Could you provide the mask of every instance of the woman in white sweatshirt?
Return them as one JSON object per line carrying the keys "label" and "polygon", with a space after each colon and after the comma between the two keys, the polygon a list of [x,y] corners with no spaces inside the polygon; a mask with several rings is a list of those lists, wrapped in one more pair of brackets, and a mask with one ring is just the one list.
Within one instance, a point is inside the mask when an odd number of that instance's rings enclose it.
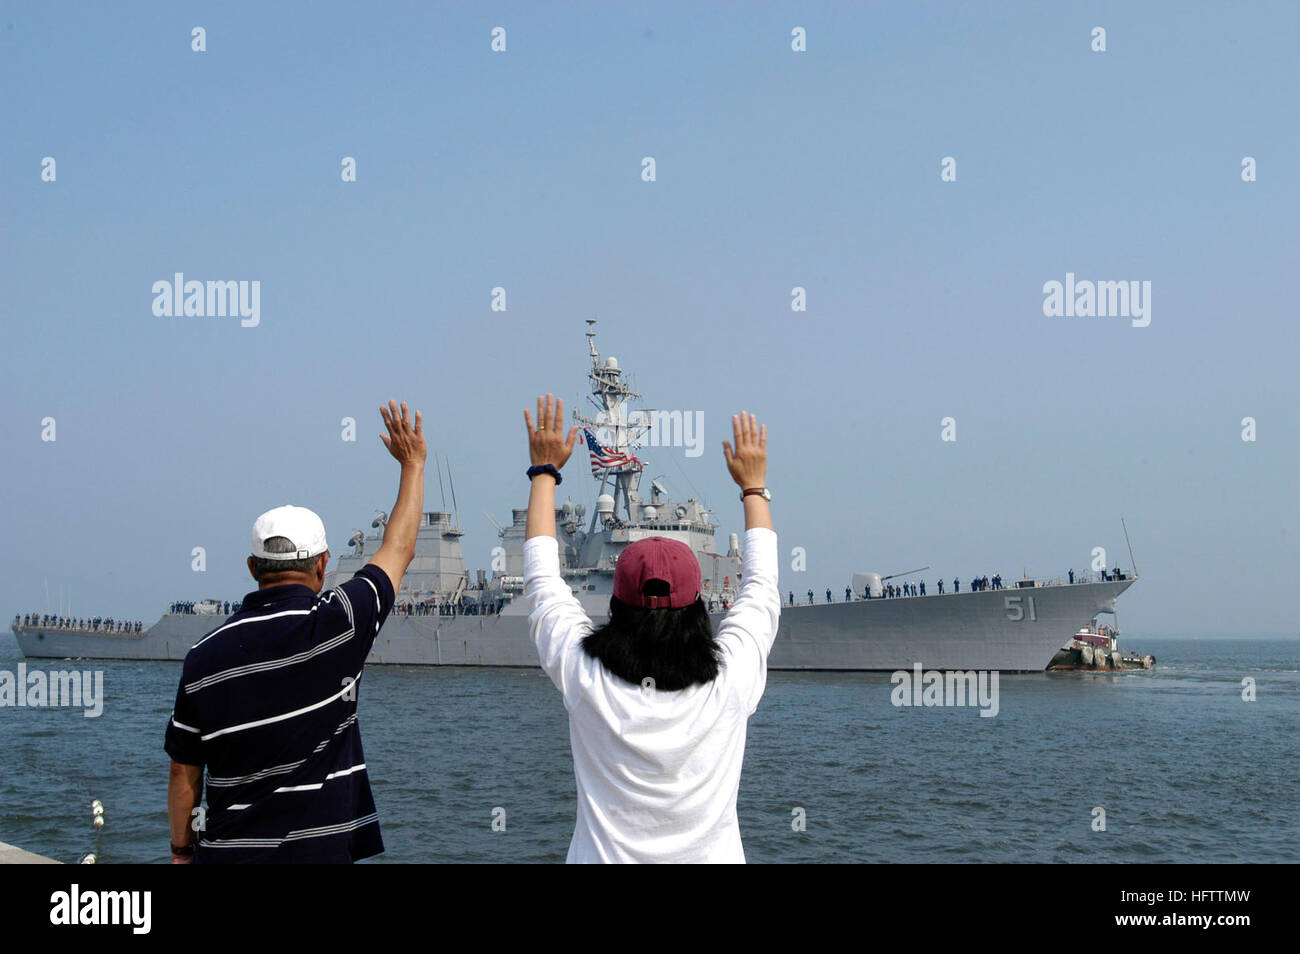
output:
{"label": "woman in white sweatshirt", "polygon": [[742,586],[715,635],[702,599],[699,562],[687,544],[659,536],[640,540],[623,549],[616,564],[610,620],[597,631],[561,575],[555,521],[555,487],[577,440],[577,426],[564,433],[562,400],[538,397],[537,426],[525,409],[532,468],[524,554],[525,597],[530,609],[530,631],[543,667],[561,693],[568,713],[578,800],[577,821],[567,857],[568,862],[744,862],[736,806],[748,718],[755,710],[765,687],[767,657],[775,637],[780,613],[777,546],[766,486],[766,429],[745,411],[732,417],[734,443],[722,442],[730,475],[740,487],[745,514]]}

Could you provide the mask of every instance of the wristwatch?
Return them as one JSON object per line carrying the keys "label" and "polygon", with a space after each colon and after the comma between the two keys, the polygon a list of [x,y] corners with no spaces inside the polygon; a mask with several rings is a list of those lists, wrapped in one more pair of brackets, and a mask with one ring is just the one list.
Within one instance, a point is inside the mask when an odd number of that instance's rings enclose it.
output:
{"label": "wristwatch", "polygon": [[742,490],[741,500],[750,495],[756,495],[760,496],[767,501],[771,501],[772,496],[767,487],[760,488],[750,488]]}

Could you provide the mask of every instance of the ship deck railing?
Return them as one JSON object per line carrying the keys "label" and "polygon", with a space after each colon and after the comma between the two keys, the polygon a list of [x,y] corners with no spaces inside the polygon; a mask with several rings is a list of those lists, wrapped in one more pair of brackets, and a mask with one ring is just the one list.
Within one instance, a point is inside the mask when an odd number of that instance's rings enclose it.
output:
{"label": "ship deck railing", "polygon": [[[998,589],[1003,592],[1013,592],[1020,589],[1029,589],[1052,586],[1066,586],[1119,581],[1112,572],[1104,582],[1100,572],[1084,571],[1075,574],[1072,582],[1067,574],[1053,578],[1027,578],[1023,580],[1004,580]],[[963,582],[963,588],[954,593],[950,588],[941,592],[927,586],[928,590],[925,594],[871,597],[872,600],[895,600],[918,599],[941,596],[964,595],[975,592],[992,592],[996,588],[990,583],[986,590],[971,590],[968,582]],[[812,603],[801,597],[794,604],[786,600],[782,603],[783,609],[813,606],[826,606],[819,593],[817,597]],[[1122,580],[1128,581],[1136,579],[1136,573],[1125,573]],[[867,600],[861,595],[855,594],[852,602],[862,602]],[[1032,586],[1021,586],[1022,583],[1032,583]],[[841,598],[830,602],[845,602]],[[949,581],[944,578],[945,588]]]}
{"label": "ship deck railing", "polygon": [[62,625],[55,623],[44,624],[39,622],[27,623],[19,621],[12,623],[13,631],[28,630],[46,632],[56,632],[87,635],[116,636],[124,637],[129,636],[143,635],[148,628],[141,621],[141,628],[137,631],[134,627],[126,629],[111,628],[103,625],[97,626],[90,625],[86,626]]}

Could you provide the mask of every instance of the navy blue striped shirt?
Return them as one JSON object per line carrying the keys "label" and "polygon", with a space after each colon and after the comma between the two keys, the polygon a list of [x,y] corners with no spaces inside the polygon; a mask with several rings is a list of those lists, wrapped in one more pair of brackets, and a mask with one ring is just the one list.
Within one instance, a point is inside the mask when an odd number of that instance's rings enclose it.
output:
{"label": "navy blue striped shirt", "polygon": [[168,723],[164,748],[175,762],[206,767],[207,810],[198,837],[197,862],[348,862],[383,852],[383,843],[367,774],[357,717],[357,690],[365,659],[395,600],[391,581],[383,570],[369,563],[346,583],[318,595],[309,587],[295,584],[276,586],[247,594],[239,611],[193,646],[187,655],[173,713]]}

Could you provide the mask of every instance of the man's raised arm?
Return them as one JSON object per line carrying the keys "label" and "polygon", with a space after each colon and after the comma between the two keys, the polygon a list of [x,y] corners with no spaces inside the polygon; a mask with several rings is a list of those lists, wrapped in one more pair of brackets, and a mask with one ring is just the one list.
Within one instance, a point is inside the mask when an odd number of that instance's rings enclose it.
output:
{"label": "man's raised arm", "polygon": [[380,438],[401,467],[398,495],[389,517],[381,547],[369,561],[384,571],[391,581],[394,593],[398,592],[403,577],[415,554],[415,544],[422,514],[424,487],[423,480],[427,450],[422,428],[422,415],[417,409],[412,423],[405,401],[399,406],[391,400],[388,406],[379,408],[388,432]]}

